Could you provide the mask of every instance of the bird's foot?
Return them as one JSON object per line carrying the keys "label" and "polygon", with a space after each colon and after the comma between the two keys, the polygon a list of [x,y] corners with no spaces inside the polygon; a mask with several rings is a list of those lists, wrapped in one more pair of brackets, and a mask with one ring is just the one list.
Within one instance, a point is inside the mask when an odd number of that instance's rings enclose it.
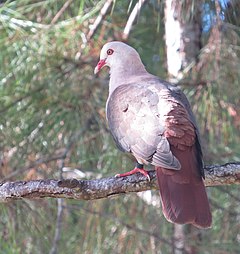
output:
{"label": "bird's foot", "polygon": [[116,174],[115,177],[125,177],[136,173],[140,173],[144,175],[146,178],[147,176],[148,181],[150,181],[150,177],[148,173],[148,171],[147,171],[142,168],[135,167],[134,169],[128,172],[127,172],[120,174]]}

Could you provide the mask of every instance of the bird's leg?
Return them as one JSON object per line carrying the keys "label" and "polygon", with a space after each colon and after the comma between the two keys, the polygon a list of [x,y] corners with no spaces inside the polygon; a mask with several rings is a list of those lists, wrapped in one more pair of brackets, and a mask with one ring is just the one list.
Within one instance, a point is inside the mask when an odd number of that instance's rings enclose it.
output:
{"label": "bird's leg", "polygon": [[150,177],[148,173],[148,171],[144,170],[143,164],[141,164],[137,162],[136,165],[136,167],[132,170],[131,171],[120,174],[116,174],[115,177],[125,177],[139,172],[140,173],[144,175],[144,176],[148,178],[149,182],[150,181]]}

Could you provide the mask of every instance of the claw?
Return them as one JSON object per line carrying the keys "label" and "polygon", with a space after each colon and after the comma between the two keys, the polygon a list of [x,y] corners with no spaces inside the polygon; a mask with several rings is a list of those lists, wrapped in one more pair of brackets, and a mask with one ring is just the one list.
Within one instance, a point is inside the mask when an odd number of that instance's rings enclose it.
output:
{"label": "claw", "polygon": [[146,175],[148,176],[146,176],[148,181],[150,182],[151,180],[149,174]]}
{"label": "claw", "polygon": [[120,174],[116,174],[115,176],[116,178],[120,177],[124,177],[137,173],[137,172],[143,174],[146,178],[147,176],[148,181],[149,181],[151,180],[149,175],[147,171],[142,168],[138,168],[136,166],[134,169],[128,172]]}

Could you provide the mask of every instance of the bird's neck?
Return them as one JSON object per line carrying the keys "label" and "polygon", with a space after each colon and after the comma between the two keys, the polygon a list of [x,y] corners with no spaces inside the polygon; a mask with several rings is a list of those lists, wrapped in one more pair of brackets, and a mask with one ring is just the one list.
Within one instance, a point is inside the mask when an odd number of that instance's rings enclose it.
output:
{"label": "bird's neck", "polygon": [[117,66],[117,68],[113,67],[111,68],[110,72],[109,91],[109,97],[115,89],[119,86],[126,84],[128,84],[140,81],[143,76],[149,75],[144,66],[142,63],[134,63],[134,65],[127,65]]}

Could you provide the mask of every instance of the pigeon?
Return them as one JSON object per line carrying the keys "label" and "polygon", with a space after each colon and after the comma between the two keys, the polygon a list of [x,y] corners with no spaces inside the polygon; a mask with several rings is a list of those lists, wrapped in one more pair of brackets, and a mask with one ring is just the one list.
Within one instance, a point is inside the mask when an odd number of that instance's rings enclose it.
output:
{"label": "pigeon", "polygon": [[150,164],[155,167],[160,194],[163,214],[169,222],[180,224],[191,224],[199,228],[207,228],[211,227],[212,219],[209,202],[203,180],[205,178],[204,173],[199,131],[196,122],[195,118],[187,98],[179,87],[161,79],[147,72],[137,51],[132,47],[122,42],[117,41],[113,41],[105,44],[102,48],[100,54],[100,59],[94,70],[95,75],[105,66],[110,68],[109,95],[106,104],[106,117],[110,131],[117,146],[121,151],[130,153],[136,158],[136,165],[134,169],[125,173],[117,174],[116,177],[125,177],[138,172],[150,179],[148,173],[144,168],[144,165]]}

